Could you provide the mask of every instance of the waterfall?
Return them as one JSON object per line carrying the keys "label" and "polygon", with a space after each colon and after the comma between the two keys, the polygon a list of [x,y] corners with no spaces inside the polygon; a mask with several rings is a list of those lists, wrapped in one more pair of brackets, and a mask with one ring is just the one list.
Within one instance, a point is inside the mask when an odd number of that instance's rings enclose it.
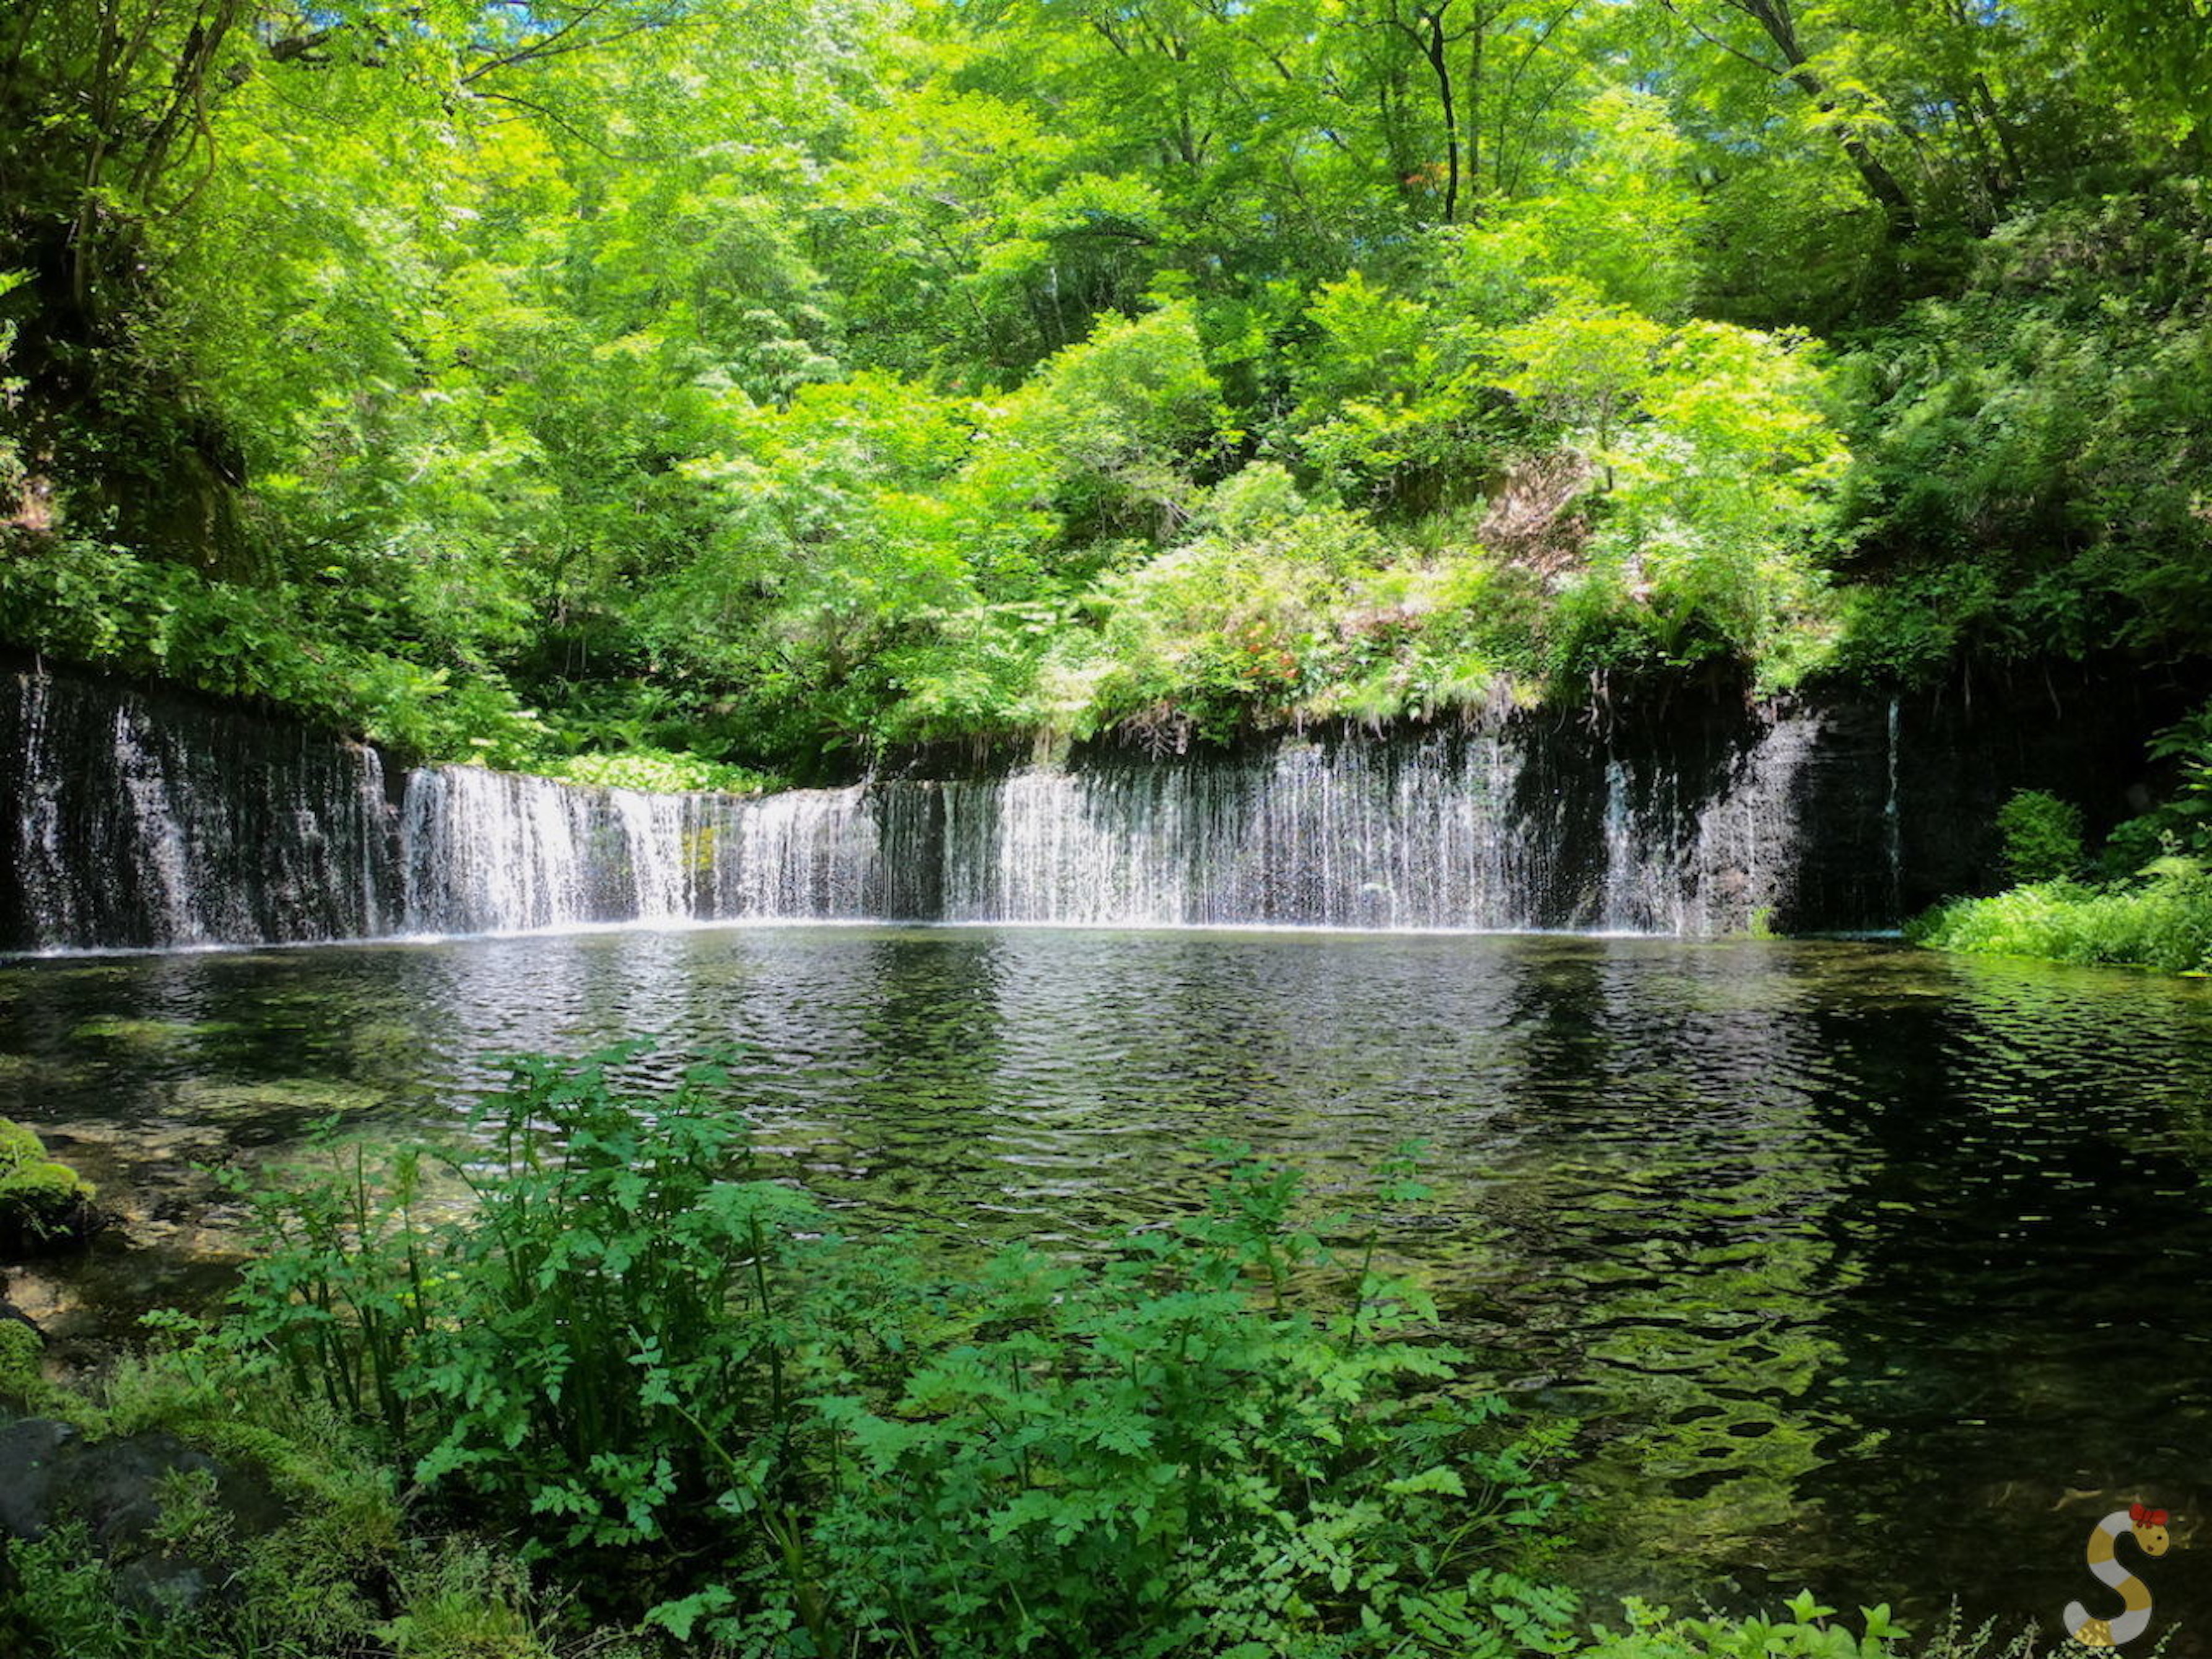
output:
{"label": "waterfall", "polygon": [[[1334,737],[1211,755],[1149,757],[1104,748],[1062,766],[945,780],[900,778],[751,799],[589,787],[465,766],[424,766],[390,778],[375,751],[239,713],[98,684],[25,674],[0,684],[0,783],[13,810],[0,829],[0,949],[40,949],[268,942],[771,920],[907,920],[1133,926],[1284,925],[1394,929],[1572,929],[1692,935],[1738,931],[1761,911],[1801,926],[1878,927],[1893,920],[1900,879],[1899,719],[1813,713],[1769,720],[1724,708],[1632,731],[1518,718],[1490,730]],[[1865,802],[1856,813],[1823,805],[1816,836],[1806,801]]]}
{"label": "waterfall", "polygon": [[708,921],[908,918],[933,913],[933,884],[915,879],[914,860],[934,855],[927,824],[928,785],[906,784],[873,797],[863,787],[787,792],[752,800],[708,794],[665,795],[577,786],[474,768],[435,766],[410,774],[398,825],[407,932],[430,934],[522,931],[626,921],[664,924]]}
{"label": "waterfall", "polygon": [[0,827],[0,949],[157,946],[366,937],[391,931],[395,891],[386,848],[388,813],[380,763],[373,751],[238,713],[84,681],[20,673],[0,681],[0,799],[13,809]]}
{"label": "waterfall", "polygon": [[882,915],[882,850],[876,821],[867,810],[860,787],[833,790],[795,791],[733,805],[727,819],[735,839],[728,862],[734,882],[723,887],[715,915],[724,918],[793,919],[859,919]]}
{"label": "waterfall", "polygon": [[942,915],[951,920],[1128,925],[1273,924],[1384,928],[1590,928],[1670,934],[1741,927],[1753,907],[1781,901],[1780,875],[1727,882],[1711,858],[1738,850],[1745,838],[1700,835],[1705,826],[1753,815],[1745,789],[1788,793],[1787,769],[1750,767],[1710,799],[1685,805],[1662,780],[1636,779],[1624,759],[1601,760],[1594,778],[1505,734],[1283,746],[1259,757],[1107,764],[1077,772],[1036,769],[1000,780],[945,784]]}
{"label": "waterfall", "polygon": [[1884,851],[1889,884],[1889,895],[1893,911],[1901,910],[1903,878],[1899,775],[1900,701],[1894,694],[1887,700],[1885,756],[1885,794],[1882,812]]}

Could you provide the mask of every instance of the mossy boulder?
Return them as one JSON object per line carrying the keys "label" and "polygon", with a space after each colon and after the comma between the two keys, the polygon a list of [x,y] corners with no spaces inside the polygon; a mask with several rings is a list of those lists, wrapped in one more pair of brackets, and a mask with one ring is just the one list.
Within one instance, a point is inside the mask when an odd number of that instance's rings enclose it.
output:
{"label": "mossy boulder", "polygon": [[112,1592],[119,1602],[144,1614],[189,1611],[220,1594],[234,1577],[235,1547],[272,1533],[289,1518],[283,1500],[259,1477],[225,1465],[173,1434],[154,1431],[94,1441],[59,1419],[26,1418],[0,1427],[0,1540],[34,1544],[60,1528],[78,1529],[88,1554],[106,1563]]}
{"label": "mossy boulder", "polygon": [[0,1251],[22,1252],[58,1248],[82,1240],[97,1229],[101,1218],[94,1206],[94,1188],[70,1167],[49,1158],[43,1144],[33,1131],[0,1118]]}

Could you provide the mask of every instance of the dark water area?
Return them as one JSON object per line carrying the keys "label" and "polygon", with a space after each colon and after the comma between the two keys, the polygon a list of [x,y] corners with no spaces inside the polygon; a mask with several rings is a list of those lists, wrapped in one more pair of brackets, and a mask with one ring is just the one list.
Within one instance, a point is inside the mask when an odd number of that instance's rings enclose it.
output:
{"label": "dark water area", "polygon": [[2212,1494],[2212,990],[2186,981],[1940,957],[1887,945],[1401,934],[811,926],[593,934],[0,963],[0,1113],[33,1123],[107,1188],[128,1226],[42,1280],[63,1346],[149,1304],[213,1294],[231,1215],[205,1170],[276,1157],[332,1115],[374,1138],[456,1121],[507,1050],[578,1051],[627,1033],[664,1039],[641,1070],[669,1072],[703,1044],[738,1043],[764,1146],[860,1227],[1063,1241],[1155,1218],[1194,1200],[1210,1137],[1242,1139],[1342,1188],[1407,1137],[1426,1138],[1437,1213],[1395,1220],[1390,1245],[1428,1275],[1462,1343],[1529,1407],[1581,1419],[1572,1570],[1589,1592],[1743,1607],[1805,1585],[1838,1607],[1890,1601],[1924,1623],[1955,1595],[1971,1618],[2034,1619],[2051,1637],[2069,1599],[2107,1606],[2080,1563],[2094,1522],[2137,1497],[2174,1511],[2175,1553],[2142,1571],[2179,1654],[2212,1652],[2212,1579],[2196,1552]]}

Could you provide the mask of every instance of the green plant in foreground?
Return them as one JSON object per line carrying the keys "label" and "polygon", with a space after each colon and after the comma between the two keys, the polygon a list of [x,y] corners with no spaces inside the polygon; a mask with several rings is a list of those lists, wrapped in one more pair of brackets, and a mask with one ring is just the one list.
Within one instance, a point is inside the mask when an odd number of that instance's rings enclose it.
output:
{"label": "green plant in foreground", "polygon": [[[574,1063],[528,1059],[484,1117],[490,1143],[453,1165],[474,1190],[470,1213],[430,1219],[418,1211],[419,1155],[403,1153],[382,1186],[359,1163],[256,1205],[262,1236],[225,1338],[371,1421],[434,1496],[581,1574],[606,1611],[643,1612],[679,1639],[711,1637],[761,1654],[1479,1653],[1553,1642],[1572,1604],[1515,1574],[1540,1554],[1555,1498],[1538,1471],[1567,1430],[1504,1432],[1500,1401],[1462,1382],[1459,1355],[1431,1340],[1434,1310],[1419,1285],[1376,1269],[1372,1227],[1358,1257],[1335,1259],[1303,1213],[1297,1176],[1247,1159],[1228,1163],[1203,1212],[1073,1261],[1013,1248],[969,1270],[898,1244],[835,1239],[813,1201],[755,1170],[726,1076],[702,1066],[670,1093],[637,1097],[609,1080],[633,1046]],[[1418,1192],[1394,1165],[1378,1200],[1411,1202]]]}
{"label": "green plant in foreground", "polygon": [[[1505,1434],[1497,1399],[1467,1390],[1419,1286],[1380,1271],[1377,1225],[1308,1215],[1297,1174],[1225,1150],[1202,1210],[1073,1259],[1006,1249],[976,1267],[829,1237],[805,1198],[758,1178],[721,1079],[704,1067],[668,1093],[633,1095],[607,1078],[627,1048],[579,1063],[529,1060],[488,1115],[491,1140],[455,1160],[478,1192],[472,1214],[430,1208],[420,1154],[379,1173],[357,1152],[257,1211],[273,1233],[222,1328],[161,1316],[167,1342],[124,1361],[89,1395],[37,1382],[35,1349],[0,1340],[0,1396],[68,1415],[88,1437],[160,1430],[268,1480],[288,1516],[273,1533],[240,1538],[202,1476],[170,1483],[155,1538],[216,1563],[219,1592],[174,1617],[131,1611],[120,1577],[82,1529],[60,1528],[0,1564],[0,1644],[33,1659],[643,1659],[852,1654],[1231,1656],[1245,1659],[1524,1651],[1634,1659],[1980,1659],[1990,1632],[1907,1644],[1882,1607],[1848,1626],[1805,1596],[1771,1619],[1681,1618],[1632,1601],[1626,1627],[1576,1637],[1568,1594],[1518,1577],[1558,1544],[1553,1491],[1537,1476],[1565,1428]],[[1387,1163],[1364,1202],[1390,1213],[1424,1197],[1405,1158]],[[405,1518],[396,1493],[410,1469],[431,1483]]]}
{"label": "green plant in foreground", "polygon": [[403,1611],[375,1631],[376,1638],[389,1645],[394,1659],[552,1659],[553,1644],[532,1608],[527,1571],[518,1562],[483,1547],[451,1540],[404,1570],[399,1576]]}
{"label": "green plant in foreground", "polygon": [[1820,1604],[1809,1592],[1801,1591],[1776,1616],[1678,1618],[1668,1610],[1632,1597],[1624,1606],[1627,1624],[1617,1632],[1601,1624],[1578,1651],[1587,1659],[1894,1659],[1909,1650],[1925,1659],[1977,1659],[1993,1653],[1999,1659],[2030,1659],[2036,1644],[2032,1630],[2009,1639],[2000,1638],[1993,1624],[1968,1631],[1954,1612],[1927,1637],[1915,1642],[1885,1605],[1860,1608],[1858,1630],[1835,1620],[1836,1609]]}

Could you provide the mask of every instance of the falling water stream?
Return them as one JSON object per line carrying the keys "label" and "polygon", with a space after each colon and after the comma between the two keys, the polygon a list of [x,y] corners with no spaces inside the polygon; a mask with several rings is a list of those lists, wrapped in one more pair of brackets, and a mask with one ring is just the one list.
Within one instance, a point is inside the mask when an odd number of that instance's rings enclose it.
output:
{"label": "falling water stream", "polygon": [[752,920],[921,920],[1128,926],[1279,925],[1396,929],[1571,930],[1692,936],[1738,931],[1762,913],[1826,928],[1882,928],[1898,920],[1899,769],[1893,723],[1881,757],[1852,712],[1703,719],[1658,741],[1525,719],[1493,730],[1337,737],[1202,756],[1089,755],[1073,765],[942,778],[902,776],[756,799],[592,788],[471,767],[424,766],[392,774],[376,751],[227,712],[153,704],[136,692],[24,674],[0,683],[0,775],[18,805],[0,827],[0,948],[54,950],[275,943]]}

